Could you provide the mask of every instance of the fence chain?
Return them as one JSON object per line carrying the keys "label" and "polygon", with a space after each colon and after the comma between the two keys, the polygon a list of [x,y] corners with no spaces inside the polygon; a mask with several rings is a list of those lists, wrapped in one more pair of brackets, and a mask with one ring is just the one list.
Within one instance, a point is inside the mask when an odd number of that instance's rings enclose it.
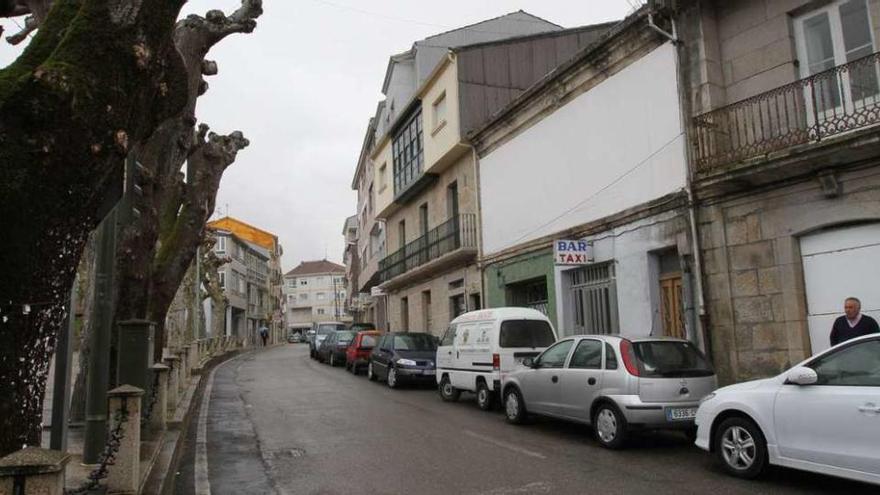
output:
{"label": "fence chain", "polygon": [[143,411],[140,424],[144,427],[149,422],[158,398],[159,378],[159,372],[153,372],[153,379],[149,398]]}
{"label": "fence chain", "polygon": [[108,438],[104,450],[101,455],[98,466],[88,474],[88,479],[81,487],[71,490],[65,490],[64,495],[78,495],[87,494],[99,489],[101,480],[106,478],[108,474],[108,466],[114,465],[122,441],[125,435],[123,427],[128,422],[129,416],[125,401],[123,401],[122,407],[114,413],[116,426],[108,432]]}

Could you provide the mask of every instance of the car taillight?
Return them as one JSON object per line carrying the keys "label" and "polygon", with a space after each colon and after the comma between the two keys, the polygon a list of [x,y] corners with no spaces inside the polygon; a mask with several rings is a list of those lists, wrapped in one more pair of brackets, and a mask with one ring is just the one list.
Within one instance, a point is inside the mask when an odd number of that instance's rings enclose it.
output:
{"label": "car taillight", "polygon": [[625,368],[632,376],[640,376],[640,372],[638,366],[631,341],[626,340],[620,340],[620,351]]}
{"label": "car taillight", "polygon": [[493,354],[492,357],[492,361],[493,369],[496,370],[500,370],[500,355],[498,354]]}

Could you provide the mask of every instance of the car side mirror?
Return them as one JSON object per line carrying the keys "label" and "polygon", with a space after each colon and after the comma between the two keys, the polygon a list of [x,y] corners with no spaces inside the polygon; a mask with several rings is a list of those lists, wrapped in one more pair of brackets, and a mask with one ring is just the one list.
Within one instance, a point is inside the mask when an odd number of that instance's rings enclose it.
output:
{"label": "car side mirror", "polygon": [[786,376],[786,383],[802,386],[816,384],[818,381],[818,375],[814,369],[804,366],[798,366],[789,371]]}
{"label": "car side mirror", "polygon": [[532,368],[536,368],[536,367],[534,359],[535,358],[529,357],[523,359],[522,364],[527,367]]}

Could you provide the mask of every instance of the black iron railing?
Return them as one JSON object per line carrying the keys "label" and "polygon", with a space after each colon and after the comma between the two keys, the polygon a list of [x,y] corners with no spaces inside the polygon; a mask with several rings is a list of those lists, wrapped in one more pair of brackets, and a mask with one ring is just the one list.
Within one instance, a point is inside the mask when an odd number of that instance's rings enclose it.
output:
{"label": "black iron railing", "polygon": [[455,216],[413,241],[379,261],[379,282],[385,282],[447,254],[451,253],[461,248],[476,247],[476,214],[462,214]]}
{"label": "black iron railing", "polygon": [[825,138],[875,124],[880,122],[880,52],[814,74],[811,76],[695,117],[692,122],[694,139],[696,167],[699,172],[710,171],[716,167],[802,144],[820,141]]}

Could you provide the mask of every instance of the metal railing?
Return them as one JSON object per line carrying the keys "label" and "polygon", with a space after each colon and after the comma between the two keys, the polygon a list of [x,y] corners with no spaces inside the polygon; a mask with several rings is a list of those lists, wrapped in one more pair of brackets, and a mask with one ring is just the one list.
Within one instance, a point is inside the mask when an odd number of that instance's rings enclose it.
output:
{"label": "metal railing", "polygon": [[692,124],[697,172],[705,172],[726,164],[762,155],[797,145],[820,141],[825,138],[875,124],[880,122],[880,52],[816,73],[811,76],[692,118]]}
{"label": "metal railing", "polygon": [[451,218],[417,239],[407,244],[402,248],[379,261],[379,281],[384,282],[452,252],[464,247],[476,247],[476,214],[461,214]]}

